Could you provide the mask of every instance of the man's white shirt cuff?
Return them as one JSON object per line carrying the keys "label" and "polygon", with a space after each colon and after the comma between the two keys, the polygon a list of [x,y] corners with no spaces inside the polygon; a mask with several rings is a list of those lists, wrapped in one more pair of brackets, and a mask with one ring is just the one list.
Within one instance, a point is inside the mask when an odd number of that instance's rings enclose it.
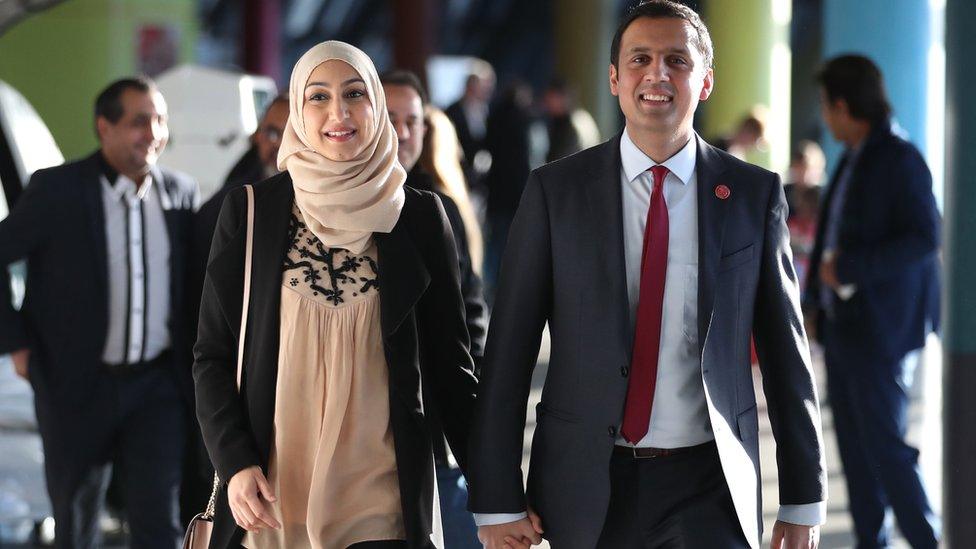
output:
{"label": "man's white shirt cuff", "polygon": [[527,512],[523,512],[519,513],[474,513],[474,521],[478,527],[485,526],[489,526],[514,522],[515,522],[528,517]]}
{"label": "man's white shirt cuff", "polygon": [[826,518],[826,501],[816,503],[793,505],[781,505],[778,514],[778,520],[787,523],[804,526],[813,526],[825,524]]}

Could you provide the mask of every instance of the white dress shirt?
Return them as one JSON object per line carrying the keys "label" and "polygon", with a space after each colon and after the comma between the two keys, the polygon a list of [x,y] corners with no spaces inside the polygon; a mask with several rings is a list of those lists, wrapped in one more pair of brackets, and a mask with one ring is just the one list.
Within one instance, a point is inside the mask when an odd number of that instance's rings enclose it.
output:
{"label": "white dress shirt", "polygon": [[[694,135],[685,146],[662,164],[669,169],[664,184],[664,196],[668,211],[669,241],[657,378],[648,432],[635,446],[618,436],[616,445],[663,448],[676,448],[701,444],[713,439],[702,378],[698,338],[698,221],[696,165],[698,135]],[[620,143],[622,204],[625,266],[631,328],[635,327],[639,290],[643,240],[654,177],[649,170],[657,164],[638,148],[624,130]],[[824,522],[826,511],[825,501],[806,505],[781,505],[778,519],[795,524],[814,525]],[[505,514],[475,514],[476,525],[482,526],[512,522],[525,517],[525,513]]]}
{"label": "white dress shirt", "polygon": [[101,177],[107,247],[109,303],[108,331],[102,358],[105,363],[113,365],[134,364],[153,360],[169,347],[171,342],[168,325],[170,309],[170,244],[159,190],[148,174],[140,188],[127,176],[110,173]]}
{"label": "white dress shirt", "polygon": [[[702,379],[698,339],[698,222],[696,165],[697,155],[697,141],[693,137],[681,150],[661,164],[669,170],[664,182],[664,197],[668,212],[669,241],[657,375],[648,433],[635,445],[640,447],[677,448],[697,445],[713,440]],[[620,142],[622,207],[624,256],[631,330],[635,327],[639,294],[644,235],[654,177],[649,170],[656,164],[635,145],[625,130]],[[633,446],[618,436],[617,445]]]}

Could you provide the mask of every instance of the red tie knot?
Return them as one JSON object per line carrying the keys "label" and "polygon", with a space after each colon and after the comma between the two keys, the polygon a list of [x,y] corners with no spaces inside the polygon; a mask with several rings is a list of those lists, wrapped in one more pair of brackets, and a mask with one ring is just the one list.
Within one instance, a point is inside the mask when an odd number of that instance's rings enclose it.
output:
{"label": "red tie knot", "polygon": [[650,168],[654,179],[654,187],[659,188],[663,187],[664,180],[669,172],[668,168],[663,165],[657,165]]}

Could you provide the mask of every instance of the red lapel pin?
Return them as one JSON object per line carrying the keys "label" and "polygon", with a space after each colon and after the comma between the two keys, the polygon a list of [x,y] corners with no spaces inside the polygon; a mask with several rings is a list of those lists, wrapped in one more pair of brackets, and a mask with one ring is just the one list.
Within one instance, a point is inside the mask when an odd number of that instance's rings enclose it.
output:
{"label": "red lapel pin", "polygon": [[722,200],[725,200],[729,198],[731,194],[730,188],[723,184],[719,184],[721,185],[716,186],[714,192],[715,192],[715,196]]}

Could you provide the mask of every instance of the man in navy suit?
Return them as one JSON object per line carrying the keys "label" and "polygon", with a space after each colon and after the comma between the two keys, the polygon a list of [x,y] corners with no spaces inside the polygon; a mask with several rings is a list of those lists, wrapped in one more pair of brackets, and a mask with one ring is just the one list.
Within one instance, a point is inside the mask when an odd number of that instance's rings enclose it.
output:
{"label": "man in navy suit", "polygon": [[[626,119],[626,128],[610,141],[539,168],[529,176],[507,244],[490,328],[469,455],[470,508],[475,514],[484,547],[522,549],[544,536],[558,549],[759,548],[762,532],[758,418],[750,357],[750,334],[755,335],[768,411],[777,443],[780,507],[772,538],[776,549],[815,549],[825,512],[825,471],[819,412],[786,227],[787,203],[777,175],[739,160],[704,142],[692,128],[695,109],[713,92],[712,45],[706,28],[695,11],[677,2],[654,0],[642,3],[623,19],[610,47],[609,86]],[[552,352],[537,416],[527,487],[521,469],[525,410],[543,329],[548,322]]]}
{"label": "man in navy suit", "polygon": [[931,175],[918,149],[892,131],[891,114],[879,69],[865,56],[848,55],[829,60],[819,75],[823,117],[833,136],[847,147],[827,191],[811,263],[805,299],[825,349],[829,394],[859,548],[888,547],[888,530],[885,519],[887,508],[892,508],[902,532],[914,549],[936,547],[940,528],[926,495],[918,469],[918,451],[905,443],[908,390],[914,365],[927,335],[937,325],[939,305],[939,268],[938,257],[940,217],[934,201]]}

